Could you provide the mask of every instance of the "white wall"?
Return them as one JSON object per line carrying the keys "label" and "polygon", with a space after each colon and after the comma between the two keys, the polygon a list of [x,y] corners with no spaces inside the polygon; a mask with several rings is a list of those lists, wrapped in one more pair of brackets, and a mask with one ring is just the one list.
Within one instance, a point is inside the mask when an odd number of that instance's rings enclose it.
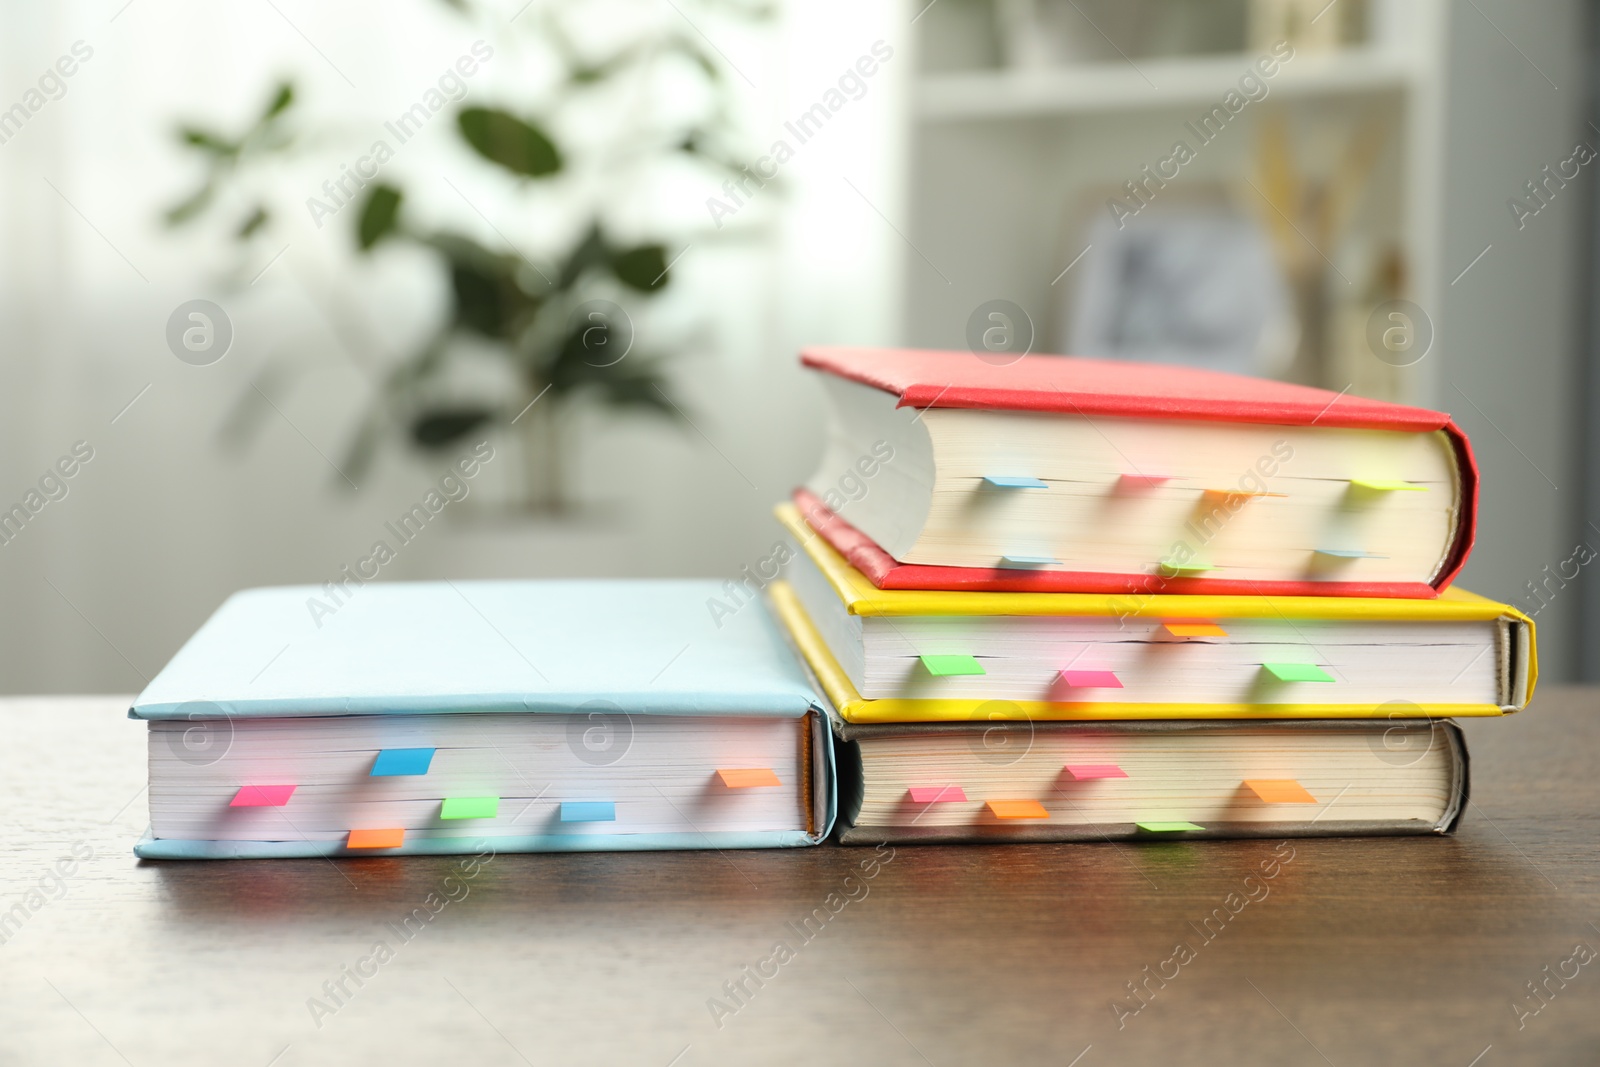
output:
{"label": "white wall", "polygon": [[[1536,606],[1525,586],[1568,559],[1581,535],[1578,520],[1585,464],[1578,438],[1581,412],[1580,331],[1584,307],[1580,286],[1588,206],[1600,161],[1591,164],[1520,230],[1506,203],[1546,166],[1565,160],[1580,140],[1600,148],[1600,136],[1585,125],[1587,94],[1582,5],[1574,0],[1533,4],[1504,0],[1452,4],[1449,28],[1445,188],[1442,275],[1448,283],[1489,245],[1489,252],[1453,285],[1445,284],[1437,347],[1441,365],[1441,402],[1471,435],[1484,476],[1479,542],[1461,583],[1488,596]],[[1551,679],[1570,678],[1575,666],[1578,590],[1570,587],[1557,593],[1539,614],[1541,667]],[[1600,536],[1589,530],[1588,542],[1600,548]]]}

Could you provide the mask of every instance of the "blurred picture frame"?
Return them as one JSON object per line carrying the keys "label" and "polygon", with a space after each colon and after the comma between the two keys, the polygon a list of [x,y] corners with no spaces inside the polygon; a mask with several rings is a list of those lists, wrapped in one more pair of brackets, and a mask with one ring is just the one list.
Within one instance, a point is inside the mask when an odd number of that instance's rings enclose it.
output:
{"label": "blurred picture frame", "polygon": [[1295,362],[1300,332],[1291,285],[1278,262],[1269,236],[1222,183],[1202,183],[1182,192],[1167,191],[1133,215],[1113,216],[1106,203],[1122,191],[1108,187],[1070,216],[1063,230],[1063,262],[1083,255],[1056,307],[1056,339],[1062,350],[1083,356],[1176,364],[1268,377],[1282,377]]}

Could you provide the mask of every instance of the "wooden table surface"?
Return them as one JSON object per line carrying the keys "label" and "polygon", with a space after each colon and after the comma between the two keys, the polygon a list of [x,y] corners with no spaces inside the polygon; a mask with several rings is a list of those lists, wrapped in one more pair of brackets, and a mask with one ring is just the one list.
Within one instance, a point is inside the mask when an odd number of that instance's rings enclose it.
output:
{"label": "wooden table surface", "polygon": [[[498,856],[464,872],[458,858],[138,863],[129,849],[146,824],[143,725],[125,720],[126,697],[0,700],[0,791],[9,823],[0,870],[0,1063],[93,1065],[386,1063],[667,1065],[788,1063],[963,1064],[1438,1064],[1450,1067],[1600,1063],[1600,790],[1600,690],[1548,688],[1527,714],[1465,725],[1474,755],[1473,802],[1455,838],[898,848],[685,853]],[[1291,855],[1271,881],[1244,881],[1267,857]],[[1202,936],[1196,926],[1218,907],[1229,920]],[[1534,999],[1525,983],[1543,980],[1544,999]]]}

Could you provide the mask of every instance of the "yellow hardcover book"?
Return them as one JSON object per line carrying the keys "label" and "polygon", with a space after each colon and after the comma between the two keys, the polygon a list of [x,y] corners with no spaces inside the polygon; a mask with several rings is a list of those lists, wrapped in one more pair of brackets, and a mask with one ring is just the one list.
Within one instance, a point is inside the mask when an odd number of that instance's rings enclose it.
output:
{"label": "yellow hardcover book", "polygon": [[773,606],[840,713],[849,722],[947,721],[973,719],[1151,719],[1393,718],[1491,716],[1521,710],[1533,693],[1537,674],[1534,622],[1515,608],[1454,588],[1431,600],[1362,598],[990,593],[878,589],[806,525],[796,508],[783,504],[776,514],[804,551],[783,582],[769,586]]}

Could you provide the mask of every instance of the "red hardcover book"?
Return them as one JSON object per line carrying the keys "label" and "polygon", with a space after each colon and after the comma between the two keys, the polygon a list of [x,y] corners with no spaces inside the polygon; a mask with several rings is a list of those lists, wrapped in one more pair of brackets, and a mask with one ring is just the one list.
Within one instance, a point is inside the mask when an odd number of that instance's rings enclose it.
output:
{"label": "red hardcover book", "polygon": [[[835,415],[830,451],[809,487],[794,496],[811,526],[880,588],[1125,593],[1431,597],[1451,583],[1467,560],[1475,533],[1479,477],[1467,437],[1447,414],[1308,387],[1184,367],[1031,354],[1006,364],[965,352],[816,347],[802,352],[802,363],[826,375]],[[1175,530],[1175,558],[1117,567],[1112,549],[1138,541],[1139,522]],[[1019,551],[1007,555],[993,547],[1013,536]],[[1254,564],[1270,553],[1280,574]],[[1253,455],[1262,452],[1255,466],[1228,457]],[[1388,554],[1366,550],[1364,536]],[[1294,543],[1270,544],[1280,532]]]}

